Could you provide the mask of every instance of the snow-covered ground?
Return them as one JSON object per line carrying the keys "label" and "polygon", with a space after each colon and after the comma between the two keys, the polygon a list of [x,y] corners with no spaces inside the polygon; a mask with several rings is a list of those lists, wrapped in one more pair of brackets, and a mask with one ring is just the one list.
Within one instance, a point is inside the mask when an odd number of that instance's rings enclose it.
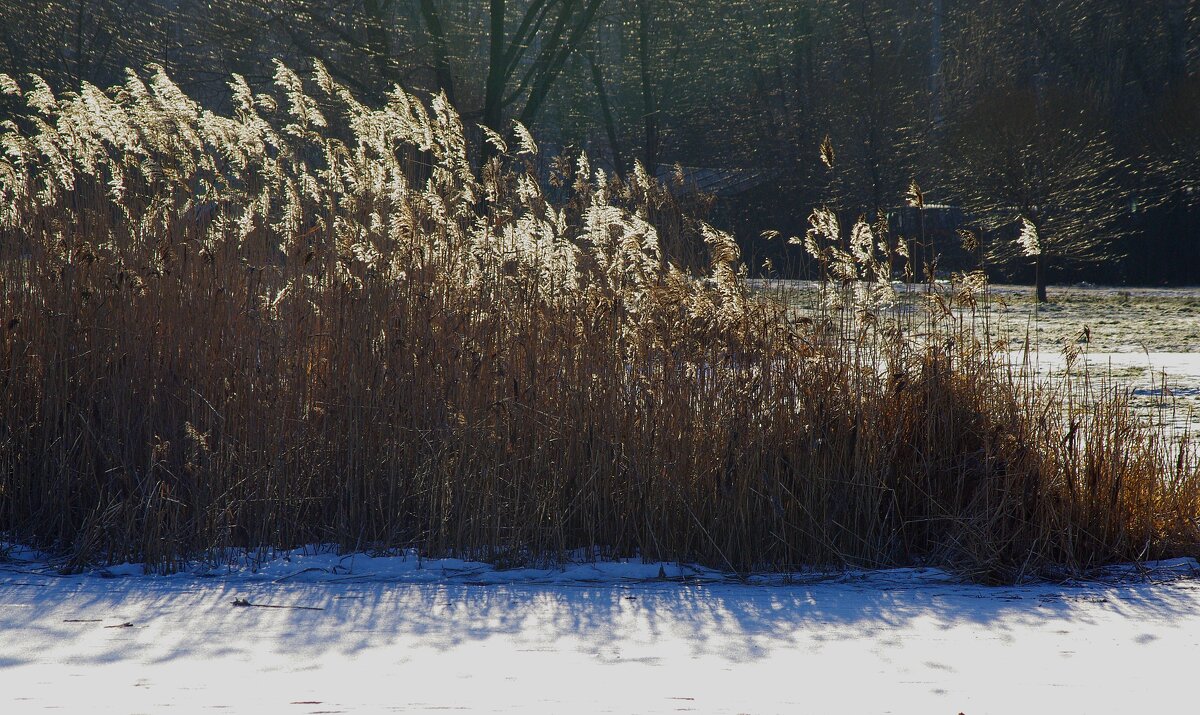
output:
{"label": "snow-covered ground", "polygon": [[1200,432],[1200,288],[1119,288],[1096,286],[1057,287],[1050,290],[1051,303],[1035,307],[1029,287],[998,286],[990,288],[995,318],[993,324],[1019,356],[1021,345],[1030,345],[1039,375],[1061,378],[1067,362],[1063,349],[1069,343],[1084,349],[1073,370],[1077,376],[1086,368],[1095,382],[1127,389],[1132,407],[1147,423],[1163,427],[1168,436],[1176,439]]}
{"label": "snow-covered ground", "polygon": [[77,576],[58,576],[31,554],[18,552],[0,568],[0,697],[2,712],[159,713],[352,713],[452,711],[534,713],[1095,713],[1186,712],[1196,708],[1190,685],[1200,648],[1200,585],[1193,560],[1159,564],[1150,573],[1116,572],[1097,582],[998,588],[964,585],[936,570],[909,570],[765,579],[753,584],[734,583],[711,571],[644,564],[581,565],[562,570],[496,571],[479,563],[294,553],[271,559],[260,568],[206,568],[167,577],[143,576],[132,566]]}
{"label": "snow-covered ground", "polygon": [[[1087,368],[1095,386],[1102,384],[1129,390],[1131,407],[1149,424],[1164,427],[1168,438],[1200,435],[1200,287],[1160,288],[1134,288],[1085,285],[1049,287],[1050,303],[1036,306],[1030,286],[992,285],[975,316],[978,331],[988,330],[994,345],[1005,347],[1014,365],[1028,364],[1037,376],[1052,382],[1062,377],[1067,360],[1063,349],[1070,344],[1084,351],[1073,367],[1076,377]],[[810,281],[751,281],[758,290],[776,291],[804,312],[816,307],[818,284]],[[920,304],[911,297],[923,294],[923,287],[899,287],[903,307]],[[959,312],[965,318],[971,313],[964,309]]]}

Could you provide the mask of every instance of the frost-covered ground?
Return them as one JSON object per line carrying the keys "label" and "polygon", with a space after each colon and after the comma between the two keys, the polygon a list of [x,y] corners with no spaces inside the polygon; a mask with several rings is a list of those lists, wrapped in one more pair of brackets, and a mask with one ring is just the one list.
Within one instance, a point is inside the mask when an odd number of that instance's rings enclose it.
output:
{"label": "frost-covered ground", "polygon": [[482,564],[296,552],[270,559],[260,568],[203,568],[167,577],[142,576],[136,566],[64,577],[25,551],[0,566],[0,694],[4,712],[171,713],[211,712],[280,713],[472,712],[569,713],[1080,713],[1187,712],[1196,706],[1190,685],[1200,649],[1200,585],[1193,560],[1159,564],[1149,572],[1115,571],[1099,582],[997,588],[963,585],[937,570],[918,570],[764,579],[754,584],[733,583],[710,571],[644,564],[581,565],[562,570],[496,571]]}
{"label": "frost-covered ground", "polygon": [[1084,349],[1073,370],[1076,376],[1087,369],[1094,381],[1129,391],[1131,407],[1148,423],[1162,426],[1168,436],[1177,439],[1200,432],[1200,288],[1121,288],[1090,286],[1060,287],[1050,289],[1051,303],[1035,307],[1028,287],[1000,286],[991,288],[998,327],[1015,352],[1027,344],[1031,347],[1038,372],[1044,376],[1061,377],[1067,362],[1063,347],[1070,343]]}
{"label": "frost-covered ground", "polygon": [[[980,298],[981,307],[975,318],[979,330],[984,329],[982,304],[989,306],[986,325],[994,344],[1005,348],[1016,365],[1027,363],[1040,378],[1051,381],[1061,378],[1067,361],[1063,350],[1068,343],[1084,350],[1073,368],[1078,377],[1086,367],[1095,385],[1106,385],[1130,391],[1130,404],[1147,423],[1163,426],[1170,438],[1200,434],[1200,287],[1170,288],[1136,288],[1093,286],[1053,286],[1049,288],[1050,303],[1037,306],[1033,300],[1033,290],[1030,286],[990,285],[987,299]],[[804,310],[816,305],[817,283],[802,281],[755,281],[759,289],[783,291],[785,298]],[[905,295],[919,296],[922,289],[909,287]]]}
{"label": "frost-covered ground", "polygon": [[[988,287],[988,305],[992,308],[993,326],[1000,328],[999,336],[1015,344],[1029,338],[1034,349],[1055,350],[1066,340],[1075,341],[1084,326],[1090,327],[1091,350],[1112,353],[1145,352],[1200,353],[1200,287],[1160,288],[1113,287],[1086,285],[1049,287],[1050,303],[1035,306],[1032,286],[994,285]],[[781,290],[787,300],[803,307],[813,304],[818,285],[810,281],[755,281],[750,282],[758,290]],[[921,295],[924,287],[896,285],[902,295]]]}

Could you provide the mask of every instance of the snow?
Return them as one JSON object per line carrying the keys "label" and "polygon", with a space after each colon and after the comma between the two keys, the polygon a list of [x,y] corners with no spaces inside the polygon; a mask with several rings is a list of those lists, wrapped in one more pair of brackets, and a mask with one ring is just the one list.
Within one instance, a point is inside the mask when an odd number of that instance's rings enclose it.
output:
{"label": "snow", "polygon": [[61,577],[37,553],[15,550],[0,568],[0,688],[7,712],[196,713],[218,710],[253,713],[351,713],[457,711],[534,713],[627,712],[784,713],[812,712],[979,713],[1046,712],[1128,713],[1189,706],[1192,671],[1200,649],[1200,565],[1190,559],[1111,570],[1092,582],[997,588],[961,584],[944,572],[922,569],[764,577],[749,585],[705,569],[631,562],[503,571],[475,562],[337,554],[311,549],[275,555],[258,566],[245,559],[218,568],[198,566],[172,576],[146,576],[136,564]]}
{"label": "snow", "polygon": [[[1157,384],[1164,372],[1171,380],[1184,380],[1193,381],[1200,380],[1200,353],[1158,352],[1108,352],[1086,353],[1079,358],[1087,361],[1090,370],[1098,376],[1124,371],[1145,372],[1150,374],[1145,377]],[[1060,371],[1066,364],[1066,358],[1061,352],[1047,352],[1038,353],[1035,358],[1040,367],[1051,367]],[[1021,364],[1021,352],[1013,352],[1012,357],[1015,364]]]}
{"label": "snow", "polygon": [[[1161,427],[1165,436],[1176,441],[1200,432],[1200,353],[1138,351],[1134,352],[1090,352],[1080,355],[1070,373],[1077,378],[1087,371],[1091,378],[1093,387],[1111,386],[1128,391],[1133,412],[1145,423],[1155,428]],[[1009,354],[1009,361],[1019,369],[1030,369],[1041,378],[1050,378],[1054,385],[1066,373],[1067,357],[1060,351],[1043,351],[1031,356],[1032,364],[1026,365],[1023,353],[1015,351]]]}

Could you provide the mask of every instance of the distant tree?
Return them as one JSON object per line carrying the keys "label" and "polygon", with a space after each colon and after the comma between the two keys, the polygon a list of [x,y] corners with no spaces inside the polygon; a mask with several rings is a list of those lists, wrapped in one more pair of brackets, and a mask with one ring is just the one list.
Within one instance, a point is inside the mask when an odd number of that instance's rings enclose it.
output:
{"label": "distant tree", "polygon": [[[243,39],[248,37],[247,29],[258,23],[258,33],[250,36],[257,45],[242,49],[259,65],[270,72],[270,59],[280,55],[301,65],[312,59],[320,60],[334,76],[362,95],[379,100],[395,83],[411,88],[411,75],[420,58],[413,46],[413,18],[404,15],[405,7],[396,0],[218,0],[208,5],[218,11],[210,24],[197,29],[202,33],[216,32]],[[223,40],[210,36],[207,42],[220,45]]]}
{"label": "distant tree", "polygon": [[644,164],[652,170],[658,165],[659,155],[659,113],[656,87],[652,72],[652,45],[658,11],[662,3],[655,0],[636,0],[637,12],[638,61],[642,101],[642,121],[644,141]]}
{"label": "distant tree", "polygon": [[0,0],[0,72],[15,74],[36,73],[59,89],[78,89],[82,82],[103,86],[123,80],[124,67],[152,62],[166,63],[175,44],[169,35],[170,21],[164,7],[153,0],[49,0],[42,2],[29,2],[25,0]]}
{"label": "distant tree", "polygon": [[911,163],[908,156],[912,150],[916,117],[923,113],[914,105],[917,100],[926,96],[922,46],[914,41],[917,27],[895,7],[898,3],[879,0],[845,0],[839,17],[847,34],[841,60],[844,64],[838,106],[828,129],[840,147],[843,169],[850,168],[848,189],[852,186],[853,203],[874,215],[894,204],[911,178]]}
{"label": "distant tree", "polygon": [[1121,216],[1129,211],[1129,195],[1121,180],[1128,164],[1118,158],[1103,129],[1088,121],[1088,111],[1078,98],[1067,94],[1051,97],[1031,91],[1012,90],[994,93],[957,117],[950,132],[952,190],[957,200],[979,220],[993,237],[988,249],[991,261],[1006,262],[1025,256],[1034,264],[1037,301],[1047,301],[1047,268],[1061,263],[1112,260],[1112,244],[1119,234]]}
{"label": "distant tree", "polygon": [[1155,113],[1146,124],[1146,165],[1148,184],[1157,190],[1159,200],[1167,202],[1200,204],[1200,76],[1177,83],[1170,94],[1157,105]]}
{"label": "distant tree", "polygon": [[[725,215],[746,241],[767,227],[800,232],[809,208],[820,201],[871,214],[898,206],[910,179],[929,189],[931,201],[958,200],[991,225],[1028,218],[1044,244],[1043,264],[1102,259],[1112,251],[1108,237],[1120,228],[1174,234],[1152,242],[1167,249],[1184,244],[1199,198],[1200,2],[1193,0],[156,0],[0,0],[0,71],[16,77],[37,72],[59,92],[123,82],[125,69],[158,63],[206,107],[227,110],[229,74],[236,71],[256,87],[271,82],[274,57],[300,69],[315,57],[359,96],[378,104],[395,84],[416,92],[445,92],[466,120],[503,131],[511,118],[533,125],[549,145],[585,147],[601,165],[623,171],[636,159],[647,165],[673,164],[768,171],[772,182]],[[837,149],[838,171],[829,173],[813,158],[826,135]],[[1139,209],[1138,221],[1112,220],[1116,205]],[[1166,226],[1144,208],[1169,214],[1175,223]],[[0,97],[0,115],[16,99]]]}
{"label": "distant tree", "polygon": [[[498,132],[504,131],[505,111],[518,106],[511,114],[526,124],[532,123],[538,116],[569,59],[582,47],[605,0],[535,0],[519,3],[502,0],[489,0],[485,35],[463,37],[466,42],[486,45],[487,51],[481,115],[483,124]],[[453,91],[452,41],[448,23],[448,2],[436,0],[419,0],[420,15],[434,49],[439,89]]]}

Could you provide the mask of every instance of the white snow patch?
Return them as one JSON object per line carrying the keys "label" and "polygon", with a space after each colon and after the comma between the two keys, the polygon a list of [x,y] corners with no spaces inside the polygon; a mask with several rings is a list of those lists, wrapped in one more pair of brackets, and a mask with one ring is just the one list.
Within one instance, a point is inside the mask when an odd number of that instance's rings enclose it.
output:
{"label": "white snow patch", "polygon": [[994,588],[959,584],[943,572],[927,568],[815,576],[804,582],[743,585],[713,572],[666,564],[619,563],[502,571],[475,562],[353,555],[310,549],[279,555],[255,568],[247,563],[168,576],[133,575],[135,566],[71,576],[56,576],[40,555],[25,551],[0,565],[0,688],[7,712],[198,713],[219,710],[253,713],[350,713],[460,711],[532,713],[804,712],[953,713],[1188,711],[1193,697],[1186,688],[1200,652],[1200,584],[1192,558],[1114,569],[1103,582]]}

